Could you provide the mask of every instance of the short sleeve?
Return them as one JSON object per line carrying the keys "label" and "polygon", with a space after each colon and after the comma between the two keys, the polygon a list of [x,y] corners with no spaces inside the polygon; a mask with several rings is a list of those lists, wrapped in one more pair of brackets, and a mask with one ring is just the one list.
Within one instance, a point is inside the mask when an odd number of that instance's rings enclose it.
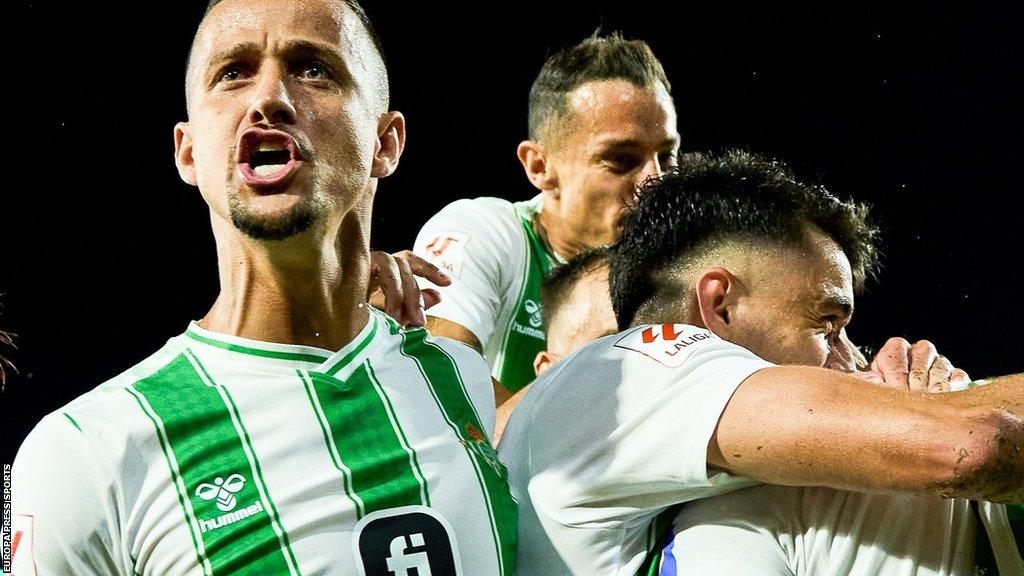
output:
{"label": "short sleeve", "polygon": [[78,576],[123,574],[121,567],[120,542],[113,474],[101,461],[94,446],[70,416],[57,413],[45,417],[22,444],[12,468],[12,504],[14,535],[19,541],[13,556],[14,573],[20,576],[59,574],[74,574]]}
{"label": "short sleeve", "polygon": [[615,522],[644,521],[669,506],[730,491],[754,482],[707,468],[707,449],[721,415],[734,392],[750,374],[772,365],[741,347],[722,340],[707,330],[678,323],[659,326],[645,326],[597,341],[563,364],[535,397],[532,418],[524,422],[531,463],[529,491],[535,505],[556,522],[572,526],[595,526]]}
{"label": "short sleeve", "polygon": [[419,278],[421,288],[435,288],[442,294],[442,301],[428,310],[427,314],[459,324],[472,332],[484,349],[500,318],[512,278],[511,271],[518,271],[521,265],[513,261],[521,254],[522,235],[511,204],[497,199],[465,199],[449,204],[427,222],[418,234],[414,247],[414,253],[437,266],[453,280],[450,286],[441,287]]}

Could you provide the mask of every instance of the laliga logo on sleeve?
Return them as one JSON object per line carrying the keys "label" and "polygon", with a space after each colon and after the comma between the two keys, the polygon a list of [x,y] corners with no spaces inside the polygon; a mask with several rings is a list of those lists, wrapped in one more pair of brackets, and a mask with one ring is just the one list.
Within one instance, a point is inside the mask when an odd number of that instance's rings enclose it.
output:
{"label": "laliga logo on sleeve", "polygon": [[696,344],[708,340],[718,338],[715,334],[708,330],[684,324],[665,324],[658,326],[648,326],[638,330],[633,330],[619,339],[613,346],[642,354],[663,365],[670,368],[676,368],[683,365],[696,348]]}
{"label": "laliga logo on sleeve", "polygon": [[237,499],[233,494],[238,492],[244,487],[246,480],[241,474],[232,474],[225,479],[221,477],[216,477],[213,484],[203,483],[198,486],[195,493],[200,498],[207,501],[216,499],[216,504],[218,509],[224,512],[229,512],[234,509],[237,504]]}
{"label": "laliga logo on sleeve", "polygon": [[465,247],[471,238],[469,233],[458,231],[444,231],[431,236],[424,246],[424,258],[437,266],[450,276],[457,278],[461,276],[461,272],[466,258]]}

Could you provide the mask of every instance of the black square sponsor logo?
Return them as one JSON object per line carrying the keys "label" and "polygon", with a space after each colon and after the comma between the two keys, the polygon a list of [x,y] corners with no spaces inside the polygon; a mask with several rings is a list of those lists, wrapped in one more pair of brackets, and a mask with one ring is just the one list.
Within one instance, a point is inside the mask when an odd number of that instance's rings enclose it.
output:
{"label": "black square sponsor logo", "polygon": [[455,536],[449,524],[436,510],[423,506],[409,506],[375,512],[361,519],[353,533],[353,545],[362,576],[457,576],[461,574],[461,561]]}

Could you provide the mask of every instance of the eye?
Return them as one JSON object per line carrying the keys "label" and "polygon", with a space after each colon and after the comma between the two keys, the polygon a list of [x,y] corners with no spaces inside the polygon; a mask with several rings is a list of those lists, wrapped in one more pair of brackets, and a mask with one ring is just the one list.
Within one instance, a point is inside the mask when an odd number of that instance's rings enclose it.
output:
{"label": "eye", "polygon": [[237,64],[232,64],[224,67],[218,74],[218,83],[229,83],[244,79],[250,75],[250,72],[244,66]]}
{"label": "eye", "polygon": [[325,65],[318,62],[310,62],[300,67],[300,71],[299,76],[304,79],[317,81],[330,79],[330,75]]}

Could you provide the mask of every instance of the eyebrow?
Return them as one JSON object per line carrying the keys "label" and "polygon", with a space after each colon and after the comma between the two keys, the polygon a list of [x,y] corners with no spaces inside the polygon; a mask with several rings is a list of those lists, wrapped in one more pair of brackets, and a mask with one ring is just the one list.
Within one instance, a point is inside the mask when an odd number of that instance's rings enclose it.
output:
{"label": "eyebrow", "polygon": [[824,310],[837,311],[847,318],[852,317],[854,310],[854,305],[852,301],[844,295],[834,294],[827,294],[819,303],[819,308]]}
{"label": "eyebrow", "polygon": [[[630,138],[623,139],[613,138],[598,142],[597,147],[601,149],[623,149],[643,147],[645,144],[638,140]],[[655,146],[655,148],[662,149],[672,149],[678,147],[680,141],[676,136],[662,141]]]}
{"label": "eyebrow", "polygon": [[[280,52],[286,60],[298,57],[314,57],[321,60],[326,64],[348,76],[349,72],[344,60],[334,47],[326,44],[309,40],[290,40],[284,42]],[[222,51],[215,52],[208,61],[204,73],[204,81],[208,86],[212,79],[211,75],[215,74],[221,64],[239,59],[255,57],[263,53],[264,48],[261,44],[249,41],[236,44]]]}

